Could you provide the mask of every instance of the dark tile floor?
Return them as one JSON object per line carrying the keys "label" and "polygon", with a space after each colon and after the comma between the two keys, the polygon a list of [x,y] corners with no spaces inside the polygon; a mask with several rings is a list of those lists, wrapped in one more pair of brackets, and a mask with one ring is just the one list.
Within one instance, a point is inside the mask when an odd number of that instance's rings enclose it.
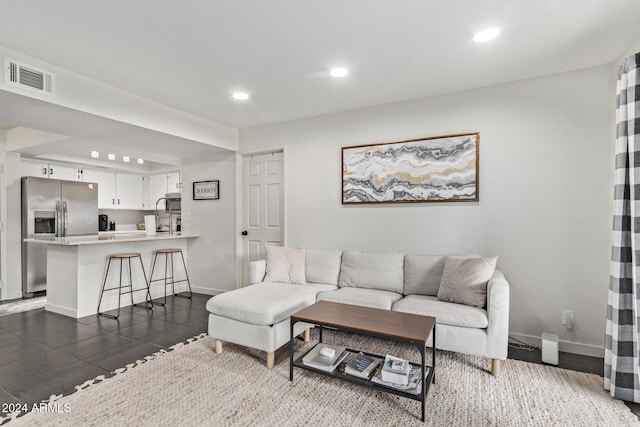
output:
{"label": "dark tile floor", "polygon": [[[76,320],[39,309],[0,317],[0,403],[25,403],[31,405],[47,399],[53,394],[68,394],[73,392],[75,386],[100,375],[108,375],[115,370],[153,353],[206,331],[208,316],[205,305],[210,296],[195,293],[192,300],[176,297],[170,297],[165,307],[155,306],[152,312],[141,308],[129,307],[122,309],[120,319],[115,320],[95,315]],[[566,353],[559,353],[559,367],[603,376],[603,359]],[[509,358],[542,364],[540,350],[530,351],[509,347]],[[627,403],[633,412],[640,417],[640,405]]]}
{"label": "dark tile floor", "polygon": [[25,403],[30,406],[48,398],[53,394],[68,394],[74,391],[74,386],[101,375],[108,375],[115,370],[144,357],[206,331],[208,316],[205,305],[210,296],[195,293],[192,300],[178,297],[169,297],[166,306],[154,306],[153,311],[135,307],[121,308],[120,318],[116,320],[95,315],[79,319],[75,319],[38,309],[4,316],[0,316],[0,403]]}
{"label": "dark tile floor", "polygon": [[[602,376],[604,372],[604,362],[602,358],[592,357],[561,352],[559,354],[559,362],[558,367],[570,370],[596,374]],[[540,349],[535,349],[531,351],[509,346],[508,358],[513,359],[526,361],[534,363],[542,364],[542,358]]]}

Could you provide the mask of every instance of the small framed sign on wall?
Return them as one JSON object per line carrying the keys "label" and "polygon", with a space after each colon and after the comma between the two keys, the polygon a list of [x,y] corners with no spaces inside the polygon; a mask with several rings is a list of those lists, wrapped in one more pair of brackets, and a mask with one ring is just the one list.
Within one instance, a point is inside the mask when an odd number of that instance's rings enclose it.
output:
{"label": "small framed sign on wall", "polygon": [[193,200],[216,200],[220,198],[219,187],[219,180],[214,180],[210,181],[205,181],[193,182]]}

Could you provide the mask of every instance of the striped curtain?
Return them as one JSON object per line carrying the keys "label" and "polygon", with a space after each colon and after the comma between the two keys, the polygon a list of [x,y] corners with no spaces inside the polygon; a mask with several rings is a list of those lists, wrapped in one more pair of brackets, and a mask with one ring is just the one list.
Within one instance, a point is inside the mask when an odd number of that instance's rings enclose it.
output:
{"label": "striped curtain", "polygon": [[617,132],[616,139],[612,245],[611,271],[608,298],[606,326],[604,386],[614,398],[640,403],[640,364],[639,327],[640,313],[639,309],[640,297],[640,84],[637,67],[640,63],[640,52],[626,58],[619,70],[616,97],[617,104],[616,115]]}

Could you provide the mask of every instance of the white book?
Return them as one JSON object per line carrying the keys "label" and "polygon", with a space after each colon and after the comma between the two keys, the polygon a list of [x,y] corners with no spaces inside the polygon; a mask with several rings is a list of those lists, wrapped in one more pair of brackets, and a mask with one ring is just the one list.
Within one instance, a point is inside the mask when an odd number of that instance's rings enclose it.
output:
{"label": "white book", "polygon": [[[303,364],[323,371],[332,372],[344,359],[349,353],[345,347],[328,345],[330,344],[319,343],[306,355],[302,359]],[[325,348],[330,348],[334,350],[333,356],[330,357],[321,355],[321,351]]]}
{"label": "white book", "polygon": [[[400,384],[384,381],[381,374],[382,369],[378,370],[371,380],[372,382],[391,388],[416,395],[420,395],[422,388],[422,377],[420,367],[417,365],[411,365],[410,370],[409,379],[407,384]],[[430,371],[430,367],[425,367],[425,376],[428,376]]]}
{"label": "white book", "polygon": [[408,361],[390,355],[386,355],[381,374],[382,381],[398,384],[406,385],[409,383],[410,365]]}

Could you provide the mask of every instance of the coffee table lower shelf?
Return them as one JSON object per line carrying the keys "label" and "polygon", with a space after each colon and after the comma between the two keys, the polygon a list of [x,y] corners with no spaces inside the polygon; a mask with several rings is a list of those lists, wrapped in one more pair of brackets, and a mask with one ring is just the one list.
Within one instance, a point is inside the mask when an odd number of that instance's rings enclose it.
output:
{"label": "coffee table lower shelf", "polygon": [[[293,361],[293,366],[299,368],[314,372],[334,378],[353,383],[376,390],[397,395],[403,397],[418,401],[422,401],[422,393],[416,394],[381,385],[369,379],[360,378],[343,372],[345,363],[344,361],[332,372],[322,370],[306,365],[302,362],[303,357],[312,350],[315,346]],[[434,371],[431,366],[425,364],[425,369],[429,369],[426,377],[425,399],[433,379]],[[351,353],[362,353],[366,355],[384,360],[385,355],[380,355],[359,351],[354,349],[346,348]],[[419,366],[419,363],[409,362],[415,366]],[[424,382],[420,387],[424,387]]]}

